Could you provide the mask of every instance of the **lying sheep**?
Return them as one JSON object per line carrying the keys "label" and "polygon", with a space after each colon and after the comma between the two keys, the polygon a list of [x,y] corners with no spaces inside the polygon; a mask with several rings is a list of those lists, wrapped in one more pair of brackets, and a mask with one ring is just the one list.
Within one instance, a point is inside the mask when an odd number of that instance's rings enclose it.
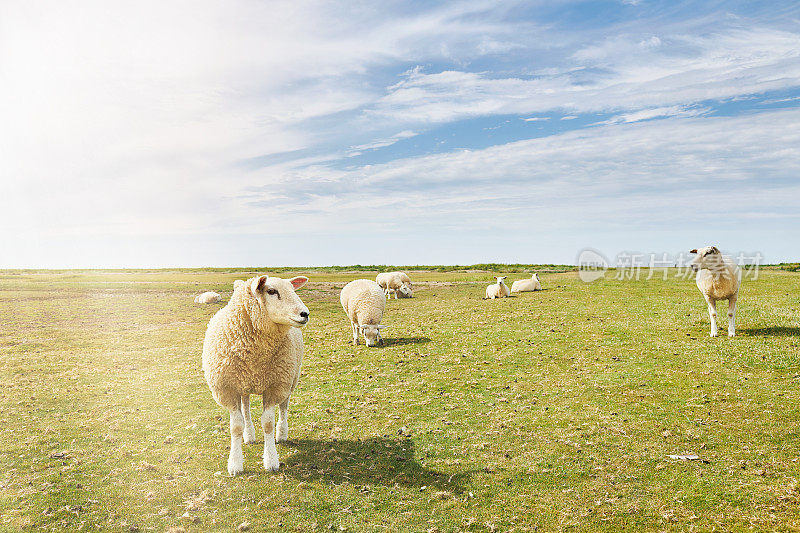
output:
{"label": "lying sheep", "polygon": [[497,283],[487,286],[484,300],[485,299],[492,299],[506,297],[510,296],[510,291],[508,287],[504,282],[507,276],[497,277]]}
{"label": "lying sheep", "polygon": [[393,293],[396,300],[399,297],[408,298],[412,298],[412,284],[410,278],[404,272],[390,272],[378,274],[376,281],[384,291],[388,300]]}
{"label": "lying sheep", "polygon": [[215,292],[211,291],[207,291],[197,296],[194,300],[195,303],[200,303],[205,304],[216,303],[221,301],[221,295]]}
{"label": "lying sheep", "polygon": [[388,326],[380,325],[386,305],[384,292],[377,283],[366,279],[359,279],[349,282],[342,290],[340,296],[340,302],[351,323],[354,344],[358,346],[359,332],[363,334],[367,347],[375,346],[383,343],[380,330]]}
{"label": "lying sheep", "polygon": [[538,274],[534,273],[530,279],[526,279],[514,281],[511,288],[511,293],[522,292],[541,291],[542,289]]}
{"label": "lying sheep", "polygon": [[711,323],[710,337],[718,336],[716,305],[717,300],[728,300],[728,336],[735,336],[735,321],[736,305],[741,278],[741,271],[729,258],[725,258],[716,246],[707,246],[703,248],[691,250],[690,254],[698,254],[689,265],[696,273],[696,284],[706,300]]}
{"label": "lying sheep", "polygon": [[[202,362],[206,380],[216,402],[230,411],[231,446],[228,462],[228,473],[233,476],[243,471],[242,441],[248,443],[255,442],[255,431],[251,417],[249,396],[256,393],[262,396],[264,410],[261,419],[264,436],[263,464],[268,471],[278,471],[279,460],[275,443],[285,441],[288,435],[288,401],[299,379],[303,353],[303,340],[300,328],[308,322],[309,311],[294,291],[308,281],[306,277],[299,276],[289,280],[263,275],[241,282],[234,282],[235,289],[228,304],[217,312],[209,321],[204,342]],[[275,405],[280,405],[280,419],[276,438],[275,433]]]}

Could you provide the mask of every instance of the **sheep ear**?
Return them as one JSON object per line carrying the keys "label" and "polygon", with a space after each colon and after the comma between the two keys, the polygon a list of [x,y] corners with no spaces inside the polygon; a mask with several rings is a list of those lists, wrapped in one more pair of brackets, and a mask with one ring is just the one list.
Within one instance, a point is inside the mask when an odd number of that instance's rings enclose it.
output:
{"label": "sheep ear", "polygon": [[301,287],[307,282],[308,282],[308,278],[303,276],[298,276],[289,280],[295,290],[300,288]]}
{"label": "sheep ear", "polygon": [[714,254],[719,254],[720,252],[718,248],[714,246],[712,246],[709,253]]}
{"label": "sheep ear", "polygon": [[263,290],[266,284],[268,276],[264,275],[254,280],[251,285],[251,289],[253,293],[256,293]]}
{"label": "sheep ear", "polygon": [[693,254],[697,254],[698,250],[697,252],[697,249],[692,249],[689,253]]}

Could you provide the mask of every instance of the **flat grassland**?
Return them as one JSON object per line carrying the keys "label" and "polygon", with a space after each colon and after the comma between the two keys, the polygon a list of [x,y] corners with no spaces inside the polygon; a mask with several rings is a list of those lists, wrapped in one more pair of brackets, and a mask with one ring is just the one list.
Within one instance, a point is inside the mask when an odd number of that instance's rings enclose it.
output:
{"label": "flat grassland", "polygon": [[[47,272],[0,272],[0,529],[147,531],[267,530],[442,531],[625,530],[798,530],[800,520],[800,273],[770,271],[744,283],[739,306],[737,338],[710,338],[706,307],[692,280],[678,278],[581,282],[574,272],[541,274],[544,291],[493,301],[480,299],[495,272],[413,272],[415,299],[388,301],[384,348],[352,347],[350,329],[338,300],[339,289],[352,278],[374,278],[375,272],[304,272],[312,281],[297,292],[311,310],[303,375],[290,405],[290,442],[278,446],[282,464],[279,474],[266,474],[261,463],[262,443],[245,446],[245,473],[233,479],[227,475],[228,415],[212,401],[201,371],[201,346],[208,319],[227,301],[233,281],[255,273],[217,269],[213,271]],[[192,297],[208,289],[224,294],[222,304],[194,305]],[[677,461],[667,455],[695,452],[701,460]],[[726,332],[725,308],[720,303],[720,332]],[[255,417],[261,400],[253,396]]]}

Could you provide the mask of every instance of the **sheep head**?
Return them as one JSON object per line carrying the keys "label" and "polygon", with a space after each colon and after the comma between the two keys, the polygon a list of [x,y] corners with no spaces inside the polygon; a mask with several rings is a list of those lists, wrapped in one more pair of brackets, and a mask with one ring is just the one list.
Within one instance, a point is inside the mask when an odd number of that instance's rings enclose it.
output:
{"label": "sheep head", "polygon": [[383,340],[380,334],[380,330],[388,327],[380,324],[376,325],[364,324],[366,325],[360,325],[359,329],[364,336],[367,346],[370,347],[376,346],[380,344],[383,344]]}
{"label": "sheep head", "polygon": [[716,271],[722,263],[722,255],[719,249],[715,246],[708,246],[692,250],[689,252],[697,256],[688,264],[693,271],[698,271],[703,269],[707,269]]}
{"label": "sheep head", "polygon": [[288,280],[264,275],[253,279],[250,286],[251,292],[259,301],[270,320],[278,324],[286,325],[294,327],[302,327],[309,321],[309,311],[294,291],[307,283],[308,278],[300,276]]}

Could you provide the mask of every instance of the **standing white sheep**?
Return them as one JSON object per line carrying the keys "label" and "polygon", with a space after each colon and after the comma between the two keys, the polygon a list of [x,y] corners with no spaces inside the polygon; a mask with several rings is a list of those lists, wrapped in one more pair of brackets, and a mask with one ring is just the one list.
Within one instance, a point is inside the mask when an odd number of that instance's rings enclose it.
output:
{"label": "standing white sheep", "polygon": [[698,254],[690,264],[691,269],[696,271],[696,284],[707,302],[711,325],[710,337],[718,336],[716,304],[717,300],[728,300],[728,336],[735,336],[735,320],[736,306],[741,279],[741,271],[730,259],[723,256],[718,248],[714,246],[708,246],[698,249],[694,249],[689,253]]}
{"label": "standing white sheep", "polygon": [[359,333],[363,334],[367,347],[374,346],[383,343],[380,330],[388,327],[380,324],[384,314],[386,302],[384,292],[377,283],[366,279],[360,279],[349,282],[342,290],[340,296],[340,302],[351,323],[354,344],[358,345]]}
{"label": "standing white sheep", "polygon": [[[262,395],[264,409],[261,420],[264,437],[263,467],[270,471],[278,471],[280,463],[275,443],[285,441],[288,435],[288,401],[299,379],[303,353],[303,340],[300,328],[308,322],[309,311],[294,291],[308,281],[307,277],[299,276],[289,280],[263,275],[236,284],[231,300],[211,318],[205,336],[202,361],[205,378],[216,402],[230,412],[231,444],[228,465],[229,475],[235,475],[243,471],[242,441],[248,443],[255,442],[255,432],[250,411],[249,394]],[[275,437],[275,404],[280,406],[280,424]]]}
{"label": "standing white sheep", "polygon": [[408,298],[412,298],[412,284],[408,275],[403,272],[389,272],[379,274],[376,278],[376,282],[384,291],[388,300],[393,293],[396,300],[399,297]]}
{"label": "standing white sheep", "polygon": [[487,286],[484,300],[485,299],[492,299],[506,297],[510,296],[510,291],[508,287],[504,282],[506,276],[501,277],[497,277],[497,283]]}
{"label": "standing white sheep", "polygon": [[221,301],[221,295],[215,292],[211,291],[207,291],[197,296],[194,300],[195,303],[200,303],[205,304],[216,303]]}
{"label": "standing white sheep", "polygon": [[530,279],[526,279],[514,281],[511,288],[511,293],[520,292],[542,291],[541,284],[537,273],[534,273]]}

